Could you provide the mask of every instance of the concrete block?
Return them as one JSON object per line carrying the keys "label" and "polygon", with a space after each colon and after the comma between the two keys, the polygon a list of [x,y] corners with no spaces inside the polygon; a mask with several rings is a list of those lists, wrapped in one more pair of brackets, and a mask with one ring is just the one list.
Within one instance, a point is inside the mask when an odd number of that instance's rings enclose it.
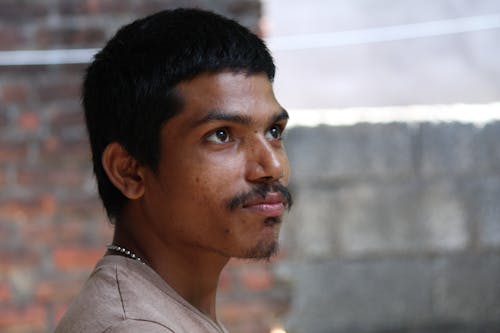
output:
{"label": "concrete block", "polygon": [[342,127],[333,127],[321,126],[314,128],[293,128],[288,133],[286,142],[292,168],[293,179],[299,183],[306,183],[370,177],[396,177],[410,174],[412,170],[412,136],[411,129],[405,124],[359,124],[354,126]]}
{"label": "concrete block", "polygon": [[486,176],[479,178],[474,178],[463,180],[461,185],[460,192],[463,197],[462,201],[474,229],[472,230],[475,236],[475,246],[481,248],[488,248],[495,247],[500,248],[500,176]]}
{"label": "concrete block", "polygon": [[492,247],[490,246],[500,247],[500,180],[496,178],[496,180],[486,184],[480,199],[478,201],[479,205],[478,220],[478,231],[480,244],[485,247]]}
{"label": "concrete block", "polygon": [[496,121],[488,124],[483,127],[477,137],[475,144],[475,154],[474,159],[477,171],[490,173],[491,174],[496,174],[500,173],[500,121]]}
{"label": "concrete block", "polygon": [[482,322],[496,320],[500,319],[500,254],[496,253],[489,254],[472,254],[439,259],[436,263],[434,289],[433,293],[434,307],[437,318],[444,321]]}
{"label": "concrete block", "polygon": [[311,259],[326,258],[337,255],[339,245],[338,242],[338,228],[339,220],[336,196],[336,192],[326,189],[304,187],[294,193],[294,205],[283,227],[284,246],[288,255],[296,259],[301,259],[306,258]]}
{"label": "concrete block", "polygon": [[393,327],[410,326],[416,323],[429,321],[432,316],[431,297],[430,287],[432,282],[431,265],[427,260],[384,260],[371,261],[336,261],[300,264],[294,267],[293,282],[293,287],[294,296],[286,324],[289,332],[303,332],[314,333],[325,332],[374,332]]}
{"label": "concrete block", "polygon": [[420,125],[420,145],[421,149],[419,165],[421,174],[425,177],[459,175],[471,172],[475,163],[474,156],[474,141],[478,130],[473,124],[449,123],[445,123],[435,124],[425,123]]}
{"label": "concrete block", "polygon": [[451,251],[463,249],[467,246],[468,234],[465,212],[456,194],[453,184],[444,181],[429,183],[419,183],[415,181],[397,183],[364,184],[340,190],[336,198],[337,202],[336,218],[340,224],[341,245],[343,253],[347,255],[357,255],[438,251]]}

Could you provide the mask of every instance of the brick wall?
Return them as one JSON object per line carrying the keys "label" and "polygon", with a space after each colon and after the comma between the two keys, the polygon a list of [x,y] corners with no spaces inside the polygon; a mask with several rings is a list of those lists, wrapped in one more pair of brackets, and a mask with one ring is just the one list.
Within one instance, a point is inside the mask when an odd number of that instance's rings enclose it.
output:
{"label": "brick wall", "polygon": [[[104,254],[104,245],[109,242],[112,232],[97,197],[90,162],[90,154],[79,99],[79,92],[84,65],[54,65],[50,66],[0,66],[0,332],[51,332],[71,300],[79,290],[95,263]],[[74,48],[98,48],[122,25],[136,18],[164,8],[182,5],[195,5],[212,9],[237,19],[257,32],[261,8],[259,1],[147,1],[131,0],[85,1],[77,0],[22,1],[6,0],[0,2],[0,50]],[[223,321],[233,332],[265,332],[286,310],[289,295],[276,282],[268,264],[234,262],[225,270],[221,280],[220,307]]]}

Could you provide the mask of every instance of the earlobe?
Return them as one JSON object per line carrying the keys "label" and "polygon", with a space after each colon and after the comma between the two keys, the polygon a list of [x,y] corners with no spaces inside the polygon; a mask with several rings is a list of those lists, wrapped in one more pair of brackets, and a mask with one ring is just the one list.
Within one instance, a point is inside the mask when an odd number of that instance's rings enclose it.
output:
{"label": "earlobe", "polygon": [[140,163],[134,158],[117,142],[113,142],[106,147],[103,153],[101,161],[104,169],[108,177],[115,187],[126,197],[132,200],[140,198],[144,193],[144,179]]}

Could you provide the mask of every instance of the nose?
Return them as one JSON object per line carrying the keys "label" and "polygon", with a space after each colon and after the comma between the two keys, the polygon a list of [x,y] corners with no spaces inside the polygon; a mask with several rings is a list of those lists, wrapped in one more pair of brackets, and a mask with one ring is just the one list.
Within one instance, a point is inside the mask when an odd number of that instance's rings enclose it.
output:
{"label": "nose", "polygon": [[286,176],[288,165],[288,161],[285,150],[281,145],[277,147],[264,138],[260,138],[249,143],[247,157],[247,165],[246,176],[248,181],[256,183],[272,183]]}

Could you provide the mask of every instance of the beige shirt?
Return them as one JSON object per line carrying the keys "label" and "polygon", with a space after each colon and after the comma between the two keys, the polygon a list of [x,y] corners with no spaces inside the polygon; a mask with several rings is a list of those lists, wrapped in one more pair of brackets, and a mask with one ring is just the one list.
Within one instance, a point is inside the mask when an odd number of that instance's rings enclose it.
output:
{"label": "beige shirt", "polygon": [[78,332],[95,333],[129,332],[160,333],[228,333],[223,326],[213,321],[181,297],[150,267],[136,260],[114,255],[108,255],[99,261],[76,300],[71,305],[56,329],[55,333],[74,333]]}

